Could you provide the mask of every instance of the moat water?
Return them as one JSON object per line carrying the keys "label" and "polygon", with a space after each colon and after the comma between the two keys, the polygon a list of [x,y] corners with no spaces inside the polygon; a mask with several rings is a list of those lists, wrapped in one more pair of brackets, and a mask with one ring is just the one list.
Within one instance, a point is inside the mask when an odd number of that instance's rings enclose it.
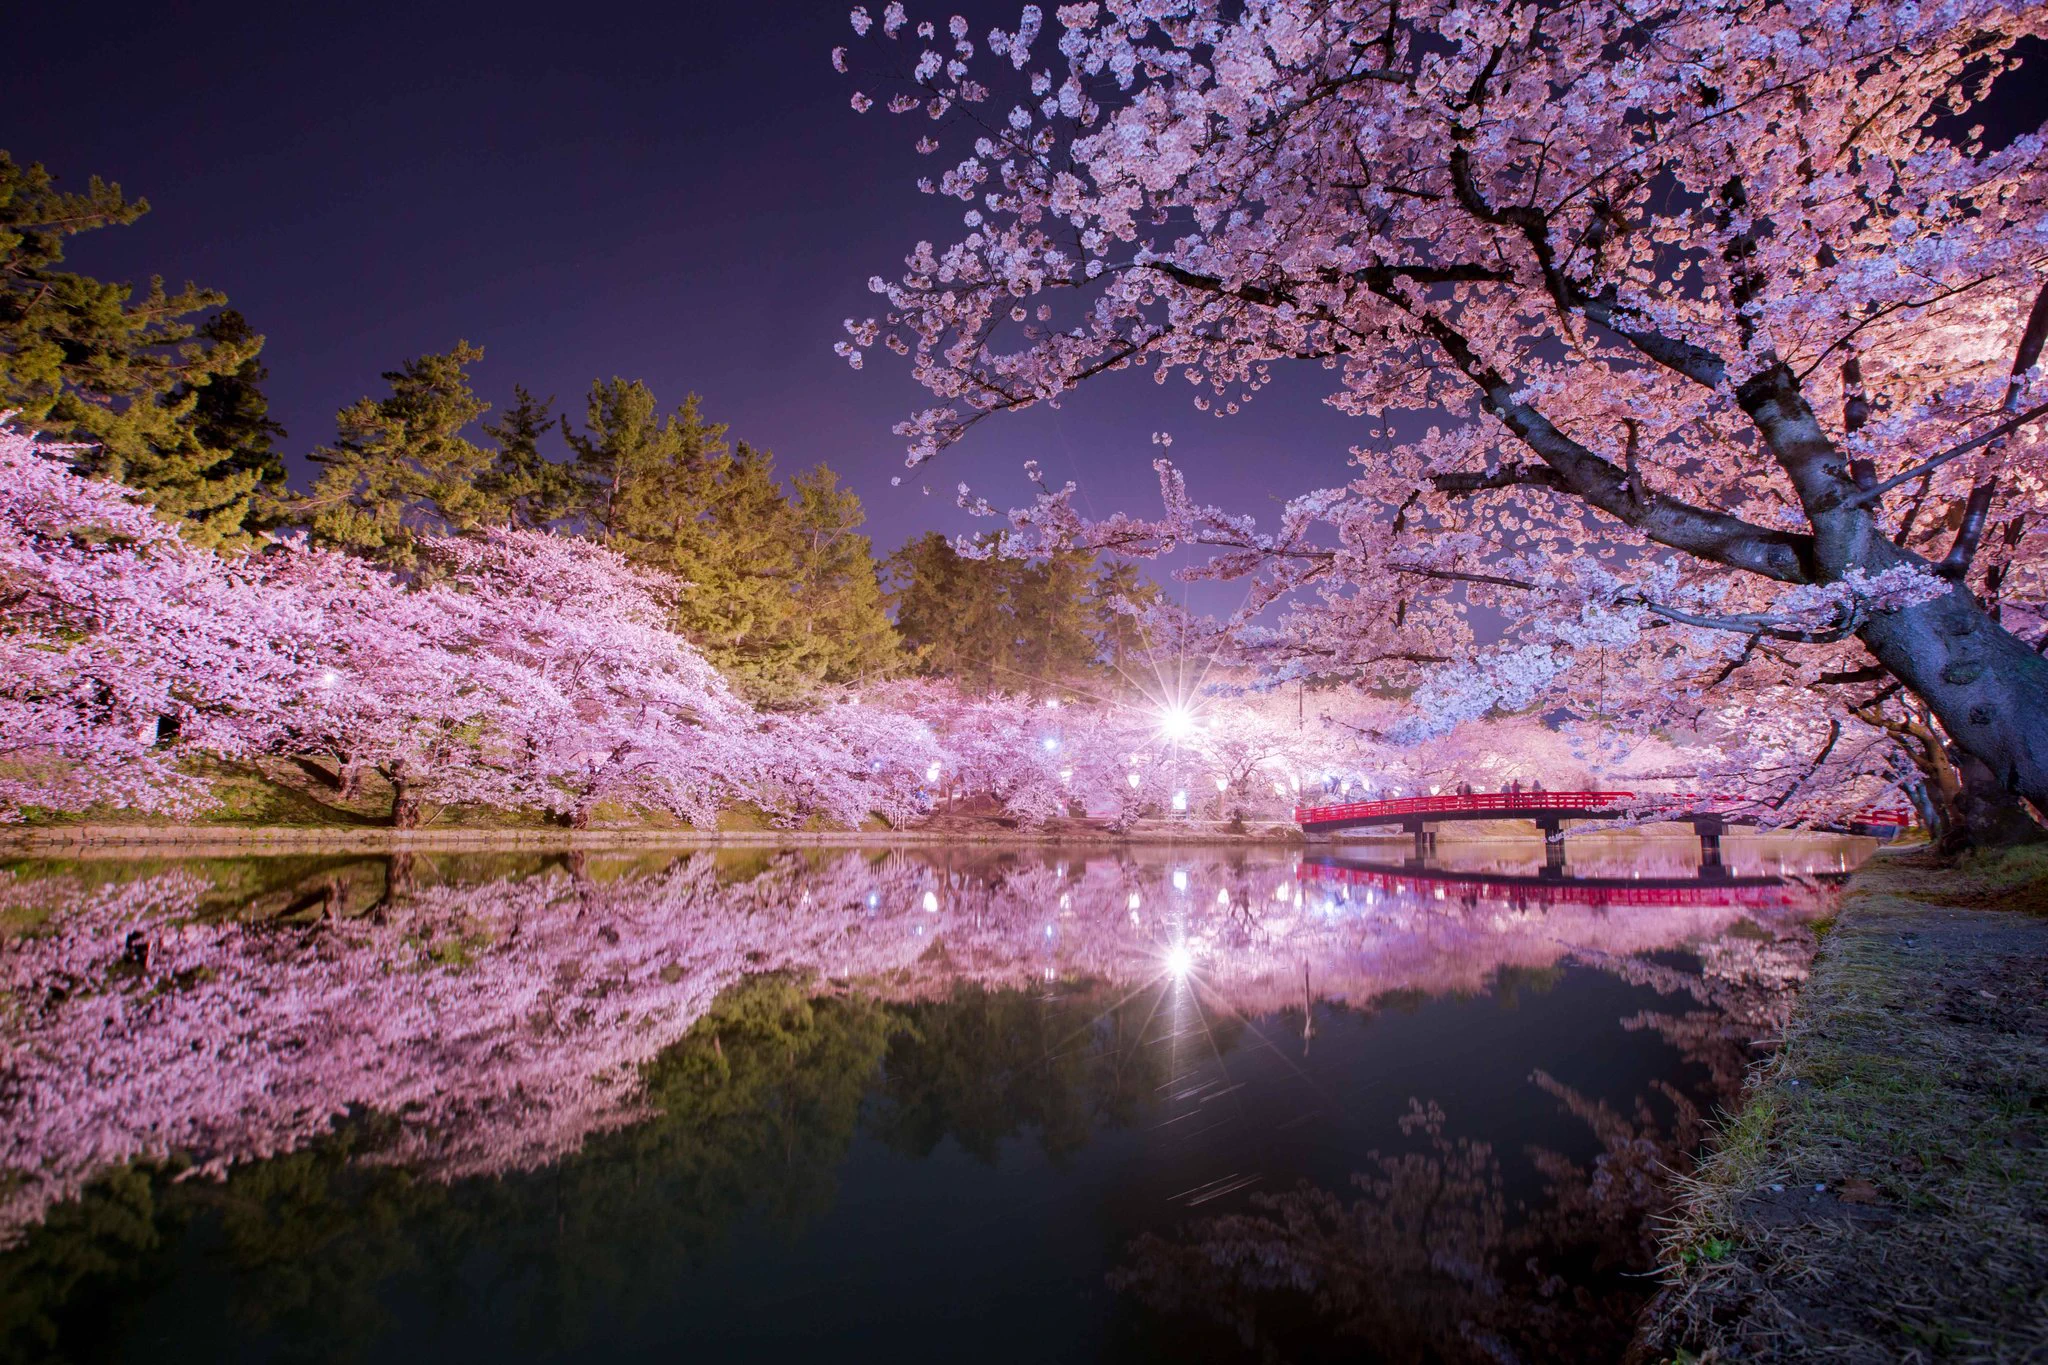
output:
{"label": "moat water", "polygon": [[0,1357],[85,1361],[1434,1361],[1619,1359],[1647,1293],[1668,1187],[1786,1017],[1833,881],[1869,850],[1865,841],[1730,836],[1717,870],[1686,840],[1576,840],[1561,876],[1536,841],[1448,845],[1428,864],[1402,863],[1400,847],[1249,848],[679,850],[612,855],[156,857],[0,865]]}

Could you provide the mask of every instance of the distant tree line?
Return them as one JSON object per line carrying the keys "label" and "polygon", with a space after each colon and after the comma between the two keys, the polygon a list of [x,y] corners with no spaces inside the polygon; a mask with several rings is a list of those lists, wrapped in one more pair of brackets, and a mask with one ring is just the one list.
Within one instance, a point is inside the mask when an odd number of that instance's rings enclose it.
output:
{"label": "distant tree line", "polygon": [[858,497],[822,462],[783,482],[772,457],[706,417],[695,394],[667,411],[641,380],[594,380],[579,419],[521,385],[500,413],[475,393],[470,374],[485,352],[464,340],[382,374],[386,392],[341,407],[333,440],[304,452],[316,472],[309,489],[290,486],[281,426],[269,415],[262,338],[217,290],[103,282],[63,268],[68,238],[137,221],[149,206],[94,176],[83,192],[64,191],[40,164],[20,165],[0,151],[0,409],[51,439],[78,443],[77,472],[126,483],[183,524],[187,540],[228,550],[255,546],[265,534],[296,532],[410,575],[431,576],[422,539],[509,526],[591,538],[682,581],[674,626],[754,702],[790,706],[817,690],[911,673],[950,677],[971,691],[1094,692],[1115,688],[1140,635],[1120,600],[1143,601],[1154,591],[1127,565],[1100,567],[1078,555],[1035,563],[963,556],[940,534],[920,536],[878,564]]}

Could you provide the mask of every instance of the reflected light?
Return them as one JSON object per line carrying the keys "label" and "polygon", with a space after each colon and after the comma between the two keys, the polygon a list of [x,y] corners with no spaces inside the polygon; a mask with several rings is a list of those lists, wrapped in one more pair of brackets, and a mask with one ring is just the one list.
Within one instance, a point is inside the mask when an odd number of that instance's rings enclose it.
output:
{"label": "reflected light", "polygon": [[1187,796],[1184,791],[1174,793],[1171,804],[1174,811],[1187,811]]}
{"label": "reflected light", "polygon": [[936,913],[939,908],[939,901],[934,891],[927,890],[923,897],[923,907],[926,912]]}
{"label": "reflected light", "polygon": [[934,763],[928,766],[925,776],[927,781],[937,782],[941,774],[941,765]]}
{"label": "reflected light", "polygon": [[1185,945],[1175,945],[1167,951],[1165,962],[1168,972],[1177,977],[1184,977],[1191,971],[1193,963],[1192,954]]}

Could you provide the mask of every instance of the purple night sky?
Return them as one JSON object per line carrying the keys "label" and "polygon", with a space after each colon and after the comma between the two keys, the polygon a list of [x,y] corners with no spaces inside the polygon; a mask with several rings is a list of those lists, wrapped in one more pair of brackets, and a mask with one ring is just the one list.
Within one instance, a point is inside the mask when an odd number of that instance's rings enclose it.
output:
{"label": "purple night sky", "polygon": [[[844,317],[876,311],[865,279],[895,272],[916,238],[957,236],[959,204],[920,197],[912,183],[933,165],[909,149],[922,123],[848,109],[855,81],[830,70],[829,49],[852,40],[841,0],[769,0],[768,4],[574,8],[518,4],[313,7],[258,5],[49,6],[19,18],[36,59],[17,69],[11,154],[44,162],[69,185],[97,172],[154,206],[140,224],[75,240],[71,263],[104,278],[189,280],[223,290],[268,339],[269,394],[293,456],[332,437],[335,409],[381,387],[379,372],[465,337],[487,350],[474,378],[484,397],[502,405],[516,380],[576,413],[594,376],[642,377],[666,405],[698,391],[709,415],[776,455],[784,474],[824,459],[862,495],[879,552],[925,529],[972,529],[951,491],[964,478],[1001,506],[1024,498],[1021,462],[1036,457],[1053,479],[1077,478],[1093,511],[1157,509],[1151,432],[1169,429],[1197,497],[1265,517],[1288,495],[1342,479],[1347,448],[1364,426],[1317,402],[1330,376],[1313,369],[1286,376],[1244,414],[1224,422],[1194,411],[1185,384],[1156,388],[1145,372],[1110,377],[1062,406],[991,420],[936,465],[908,474],[890,425],[925,402],[902,363],[877,347],[859,374],[831,353]],[[969,6],[977,39],[1017,4]],[[1236,587],[1196,590],[1197,602],[1226,611],[1240,599]]]}

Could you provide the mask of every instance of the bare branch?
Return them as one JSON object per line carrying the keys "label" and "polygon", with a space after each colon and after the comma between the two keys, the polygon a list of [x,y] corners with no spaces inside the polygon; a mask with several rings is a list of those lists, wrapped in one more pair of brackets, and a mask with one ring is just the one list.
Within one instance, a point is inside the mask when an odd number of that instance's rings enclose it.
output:
{"label": "bare branch", "polygon": [[1881,665],[1873,663],[1858,669],[1834,672],[1822,672],[1816,680],[1818,685],[1846,685],[1882,681],[1890,677],[1890,672]]}
{"label": "bare branch", "polygon": [[1834,643],[1850,637],[1863,623],[1862,612],[1850,612],[1839,626],[1829,630],[1817,631],[1786,625],[1783,619],[1763,614],[1742,614],[1730,616],[1702,616],[1645,600],[1642,605],[1653,614],[1679,624],[1801,643]]}
{"label": "bare branch", "polygon": [[1986,479],[1974,486],[1969,494],[1962,521],[1950,552],[1933,568],[1936,574],[1954,581],[1963,581],[1978,548],[1996,490],[1996,479]]}
{"label": "bare branch", "polygon": [[1394,572],[1439,580],[1477,583],[1533,591],[1538,585],[1524,580],[1481,573],[1396,565],[1388,565]]}
{"label": "bare branch", "polygon": [[[1954,459],[1974,451],[2047,414],[2048,404],[2040,404],[2002,423],[1977,437],[1942,452],[1867,490],[1862,490],[1841,500],[1836,506],[1851,508],[1868,506],[1881,499],[1885,493]],[[1832,510],[1817,507],[1816,511]]]}
{"label": "bare branch", "polygon": [[1449,473],[1434,476],[1431,481],[1436,491],[1448,494],[1466,494],[1517,486],[1535,486],[1563,492],[1571,491],[1559,472],[1546,465],[1508,462],[1491,472]]}

